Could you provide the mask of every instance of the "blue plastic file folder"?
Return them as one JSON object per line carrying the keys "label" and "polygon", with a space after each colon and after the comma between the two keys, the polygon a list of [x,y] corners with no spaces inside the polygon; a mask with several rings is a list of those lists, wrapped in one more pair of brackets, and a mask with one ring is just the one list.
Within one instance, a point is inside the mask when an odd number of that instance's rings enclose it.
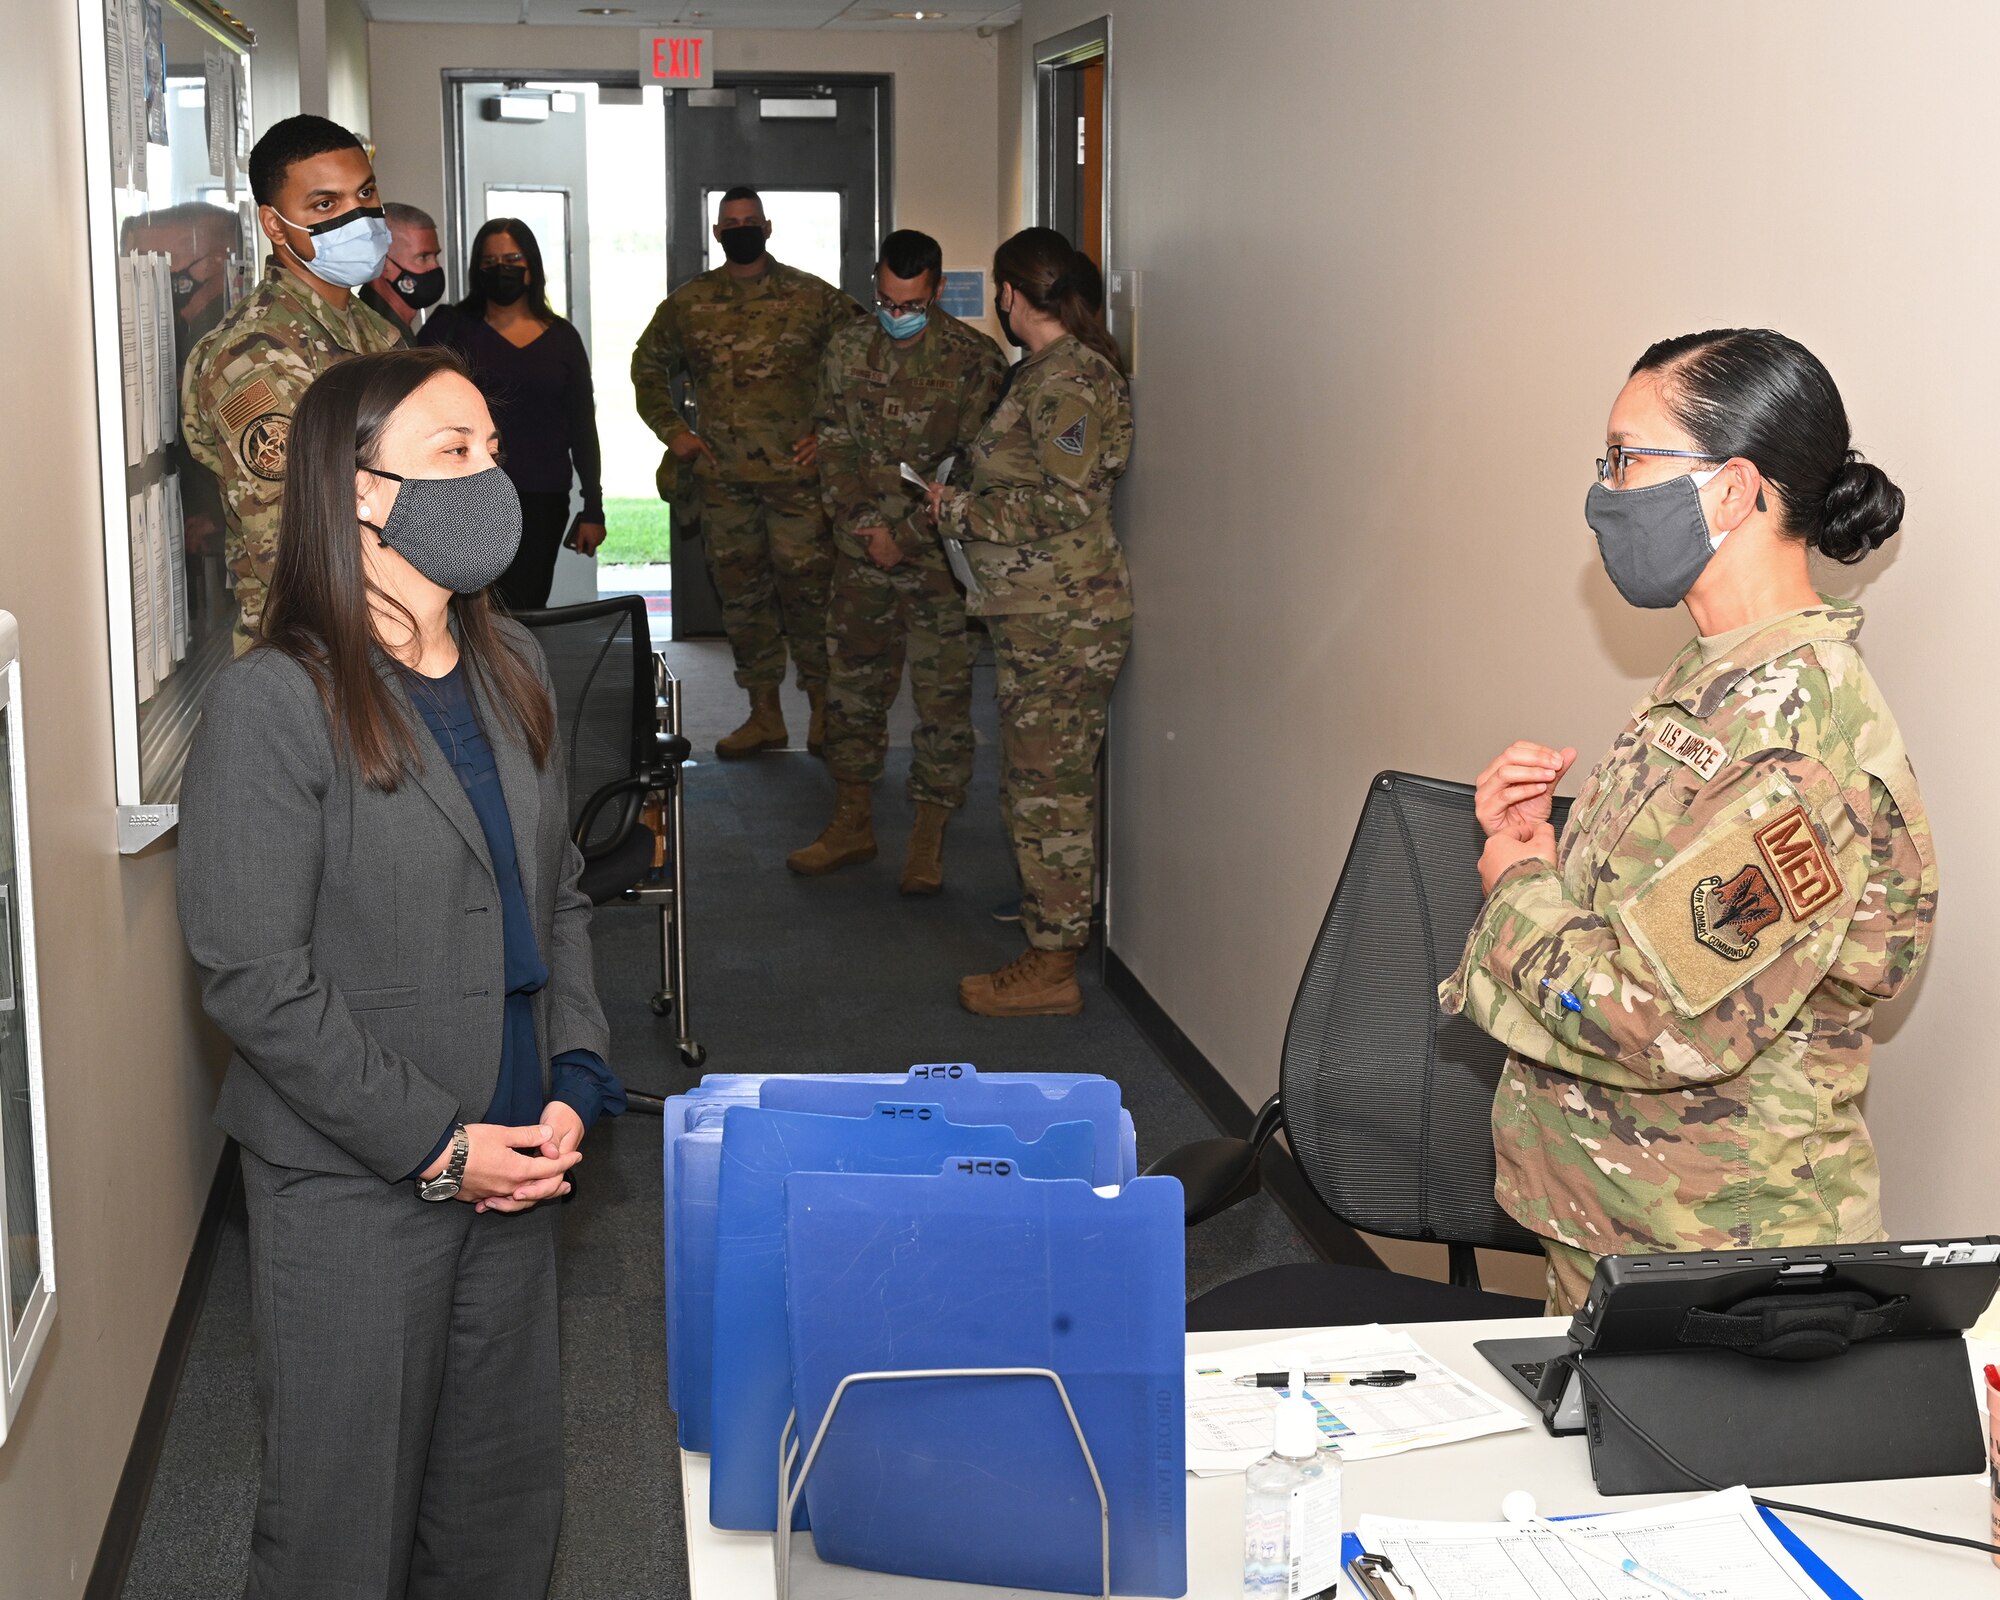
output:
{"label": "blue plastic file folder", "polygon": [[873,1115],[856,1119],[732,1106],[725,1115],[715,1236],[710,1521],[718,1528],[769,1531],[776,1520],[775,1460],[780,1431],[793,1403],[786,1321],[784,1183],[792,1173],[937,1174],[951,1158],[967,1157],[1014,1165],[1037,1178],[1089,1178],[1095,1134],[1089,1122],[1058,1123],[1031,1142],[1004,1126],[962,1126],[947,1121],[939,1107],[899,1102],[882,1104]]}
{"label": "blue plastic file folder", "polygon": [[[902,1097],[910,1102],[940,1104],[949,1118],[964,1124],[1002,1124],[1031,1140],[1056,1123],[1089,1120],[1098,1133],[1091,1181],[1108,1186],[1126,1181],[1121,1142],[1124,1132],[1119,1084],[1105,1079],[1053,1083],[1030,1075],[982,1076],[970,1065],[952,1064],[943,1067],[919,1066],[912,1069]],[[759,1103],[765,1107],[852,1118],[870,1115],[876,1102],[887,1098],[873,1085],[831,1078],[809,1079],[772,1078],[763,1083]]]}
{"label": "blue plastic file folder", "polygon": [[[760,1089],[773,1075],[709,1075],[686,1094],[667,1098],[663,1111],[664,1321],[668,1336],[668,1405],[680,1417],[682,1447],[700,1451],[708,1450],[709,1365],[707,1359],[709,1325],[705,1316],[690,1323],[676,1297],[684,1240],[690,1243],[704,1264],[696,1292],[707,1293],[712,1252],[712,1229],[715,1163],[709,1161],[687,1192],[696,1210],[688,1217],[677,1216],[676,1205],[683,1188],[678,1172],[681,1150],[690,1132],[718,1138],[722,1111],[732,1104],[757,1104]],[[801,1074],[795,1078],[822,1078],[894,1092],[908,1088],[913,1080],[953,1078],[976,1070],[964,1062],[917,1065],[905,1073],[839,1075]],[[989,1074],[988,1083],[1033,1083],[1060,1090],[1080,1082],[1102,1082],[1101,1074]],[[1127,1176],[1136,1174],[1136,1156],[1127,1137]],[[691,1368],[699,1371],[699,1381],[691,1386],[685,1381]]]}
{"label": "blue plastic file folder", "polygon": [[[1110,1198],[1079,1182],[993,1176],[955,1162],[936,1177],[888,1177],[798,1173],[786,1181],[788,1323],[801,1434],[809,1442],[842,1378],[855,1372],[975,1366],[1048,1366],[1064,1377],[1110,1504],[1113,1588],[1120,1594],[1175,1596],[1186,1591],[1183,1190],[1173,1178],[1140,1178]],[[840,1405],[804,1492],[819,1558],[860,1568],[935,1579],[1082,1593],[1098,1592],[1099,1512],[1088,1470],[1058,1397],[1046,1380],[982,1378],[855,1385]]]}

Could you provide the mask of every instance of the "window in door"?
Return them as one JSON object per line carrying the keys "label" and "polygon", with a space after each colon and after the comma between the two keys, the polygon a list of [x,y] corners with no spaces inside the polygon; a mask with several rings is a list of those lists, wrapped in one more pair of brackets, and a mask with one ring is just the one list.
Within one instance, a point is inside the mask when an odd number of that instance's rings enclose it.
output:
{"label": "window in door", "polygon": [[[843,195],[837,190],[789,189],[759,190],[767,219],[772,224],[771,253],[778,259],[835,285],[842,281]],[[711,229],[707,242],[707,266],[712,269],[722,264],[726,258]],[[704,196],[705,214],[713,224],[720,208],[722,189],[708,189]]]}

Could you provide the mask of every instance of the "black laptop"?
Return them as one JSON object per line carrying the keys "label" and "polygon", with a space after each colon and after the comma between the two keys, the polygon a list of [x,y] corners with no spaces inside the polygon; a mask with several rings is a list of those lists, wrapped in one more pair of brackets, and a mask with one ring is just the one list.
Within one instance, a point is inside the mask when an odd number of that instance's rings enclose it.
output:
{"label": "black laptop", "polygon": [[1594,1478],[1604,1493],[1668,1492],[1736,1482],[1764,1486],[1982,1471],[1985,1455],[1962,1332],[1978,1319],[2000,1285],[2000,1235],[1970,1238],[1603,1257],[1588,1297],[1565,1336],[1480,1341],[1474,1347],[1536,1405],[1551,1434],[1589,1434]]}

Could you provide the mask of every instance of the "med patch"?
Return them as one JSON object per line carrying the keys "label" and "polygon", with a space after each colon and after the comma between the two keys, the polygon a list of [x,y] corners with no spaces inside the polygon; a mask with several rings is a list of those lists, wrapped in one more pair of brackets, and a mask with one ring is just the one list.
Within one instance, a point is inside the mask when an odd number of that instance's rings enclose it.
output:
{"label": "med patch", "polygon": [[1615,907],[1622,938],[1640,955],[1682,1016],[1702,1016],[1786,955],[1818,937],[1840,937],[1853,898],[1818,835],[1800,790],[1781,779],[1763,785],[1718,812],[1648,880]]}

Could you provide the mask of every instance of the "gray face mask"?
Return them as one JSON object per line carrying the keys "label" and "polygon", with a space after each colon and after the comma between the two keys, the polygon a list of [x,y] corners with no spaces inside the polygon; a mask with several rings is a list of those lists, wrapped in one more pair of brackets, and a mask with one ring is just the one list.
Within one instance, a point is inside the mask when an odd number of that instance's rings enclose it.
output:
{"label": "gray face mask", "polygon": [[523,526],[517,491],[502,469],[495,467],[463,477],[409,478],[374,467],[363,470],[402,485],[385,524],[365,523],[387,548],[394,549],[430,581],[460,594],[471,594],[487,588],[506,571],[518,550]]}
{"label": "gray face mask", "polygon": [[1606,572],[1627,602],[1640,608],[1668,609],[1683,601],[1726,535],[1712,536],[1697,492],[1719,469],[1679,476],[1644,488],[1614,490],[1601,483],[1592,485],[1586,497],[1585,518],[1595,534]]}

